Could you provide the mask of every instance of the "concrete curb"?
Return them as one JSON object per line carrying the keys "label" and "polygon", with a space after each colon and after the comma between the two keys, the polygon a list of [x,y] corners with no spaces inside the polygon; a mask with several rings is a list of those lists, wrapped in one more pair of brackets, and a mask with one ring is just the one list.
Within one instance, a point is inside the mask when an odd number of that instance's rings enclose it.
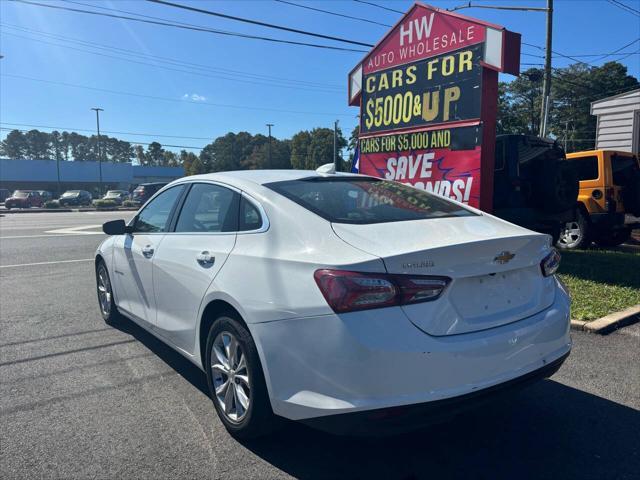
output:
{"label": "concrete curb", "polygon": [[636,305],[622,311],[616,312],[595,320],[591,321],[571,320],[571,328],[574,330],[584,331],[592,333],[605,334],[636,322],[636,321],[640,320],[640,305]]}
{"label": "concrete curb", "polygon": [[18,214],[41,213],[66,213],[73,212],[116,211],[136,211],[140,208],[132,207],[127,207],[123,208],[77,208],[73,209],[69,208],[45,209],[32,209],[12,210],[0,209],[0,215],[7,214]]}

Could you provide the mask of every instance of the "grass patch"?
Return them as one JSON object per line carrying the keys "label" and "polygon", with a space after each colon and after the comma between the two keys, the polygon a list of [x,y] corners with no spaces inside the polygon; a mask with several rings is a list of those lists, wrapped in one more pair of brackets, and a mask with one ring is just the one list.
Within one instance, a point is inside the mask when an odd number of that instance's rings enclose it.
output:
{"label": "grass patch", "polygon": [[572,318],[579,320],[594,320],[609,314],[635,305],[640,304],[640,254],[612,251],[592,250],[562,252],[562,259],[559,275],[569,288],[572,296]]}

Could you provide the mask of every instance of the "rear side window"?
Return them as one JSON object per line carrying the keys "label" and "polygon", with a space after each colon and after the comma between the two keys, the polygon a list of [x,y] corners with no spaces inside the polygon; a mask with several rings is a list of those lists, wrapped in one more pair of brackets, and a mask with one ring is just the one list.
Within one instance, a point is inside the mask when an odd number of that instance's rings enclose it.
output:
{"label": "rear side window", "polygon": [[256,206],[242,196],[240,205],[239,226],[239,231],[248,231],[257,230],[261,228],[263,224],[262,218]]}
{"label": "rear side window", "polygon": [[637,168],[635,159],[633,157],[614,154],[611,157],[611,166],[614,185],[619,185],[623,186],[627,184],[632,177],[632,173],[635,168]]}
{"label": "rear side window", "polygon": [[336,223],[368,224],[460,216],[473,216],[477,214],[430,193],[400,183],[369,178],[349,177],[313,177],[313,178],[270,183],[265,186],[277,192],[329,221]]}
{"label": "rear side window", "polygon": [[227,188],[218,185],[199,183],[195,183],[191,188],[183,205],[174,231],[184,233],[189,232],[193,233],[204,232],[212,233],[219,232],[233,232],[237,230],[238,208],[238,195]]}
{"label": "rear side window", "polygon": [[575,165],[579,180],[594,180],[599,177],[598,170],[598,160],[597,156],[588,156],[573,160],[573,164]]}

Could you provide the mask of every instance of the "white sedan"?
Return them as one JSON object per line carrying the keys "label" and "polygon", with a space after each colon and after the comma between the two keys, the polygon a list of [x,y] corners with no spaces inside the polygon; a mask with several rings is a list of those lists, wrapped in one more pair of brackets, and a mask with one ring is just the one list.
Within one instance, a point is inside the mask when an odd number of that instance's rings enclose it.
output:
{"label": "white sedan", "polygon": [[337,432],[356,432],[395,425],[417,427],[435,415],[447,415],[492,393],[555,373],[570,351],[570,298],[554,274],[560,260],[547,235],[535,233],[458,203],[397,183],[359,175],[284,170],[230,172],[187,177],[171,183],[154,195],[127,225],[122,219],[106,223],[102,229],[110,236],[99,246],[95,261],[99,304],[104,319],[110,324],[124,317],[138,323],[205,371],[214,405],[225,427],[235,436],[247,438],[267,433],[281,416]]}

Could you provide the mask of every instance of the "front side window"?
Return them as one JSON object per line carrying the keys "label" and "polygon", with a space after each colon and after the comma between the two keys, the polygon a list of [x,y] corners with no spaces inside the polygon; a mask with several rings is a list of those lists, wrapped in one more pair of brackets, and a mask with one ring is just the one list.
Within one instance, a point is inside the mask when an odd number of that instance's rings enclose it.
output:
{"label": "front side window", "polygon": [[202,183],[194,183],[190,190],[180,212],[176,226],[175,231],[185,233],[189,232],[194,233],[206,232],[211,233],[237,231],[238,207],[239,195],[229,189],[218,185]]}
{"label": "front side window", "polygon": [[182,184],[168,189],[157,196],[140,212],[136,219],[134,229],[135,232],[149,233],[155,233],[166,232],[169,226],[169,220],[173,209],[184,187]]}
{"label": "front side window", "polygon": [[314,177],[303,179],[270,183],[266,186],[331,222],[357,224],[367,224],[448,217],[472,216],[476,214],[447,200],[416,188],[399,183],[371,178],[349,176],[347,177]]}

